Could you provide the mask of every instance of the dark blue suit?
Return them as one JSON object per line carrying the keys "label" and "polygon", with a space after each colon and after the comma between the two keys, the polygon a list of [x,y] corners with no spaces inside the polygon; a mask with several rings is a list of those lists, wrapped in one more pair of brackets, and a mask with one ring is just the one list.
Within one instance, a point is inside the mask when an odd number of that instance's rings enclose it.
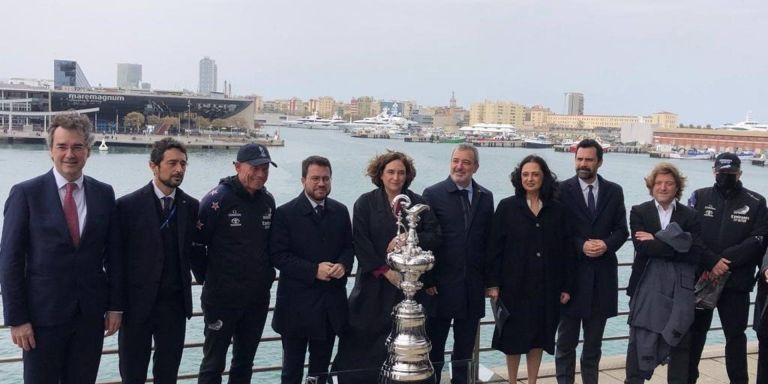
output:
{"label": "dark blue suit", "polygon": [[[465,223],[465,215],[460,191],[449,176],[447,179],[425,189],[423,196],[438,220],[443,236],[443,241],[435,252],[436,260],[434,269],[424,277],[425,289],[433,286],[437,288],[437,295],[428,297],[425,302],[427,313],[427,332],[432,344],[430,359],[435,362],[436,374],[436,381],[439,382],[444,359],[445,345],[452,319],[454,331],[453,361],[471,359],[479,321],[485,314],[485,302],[483,269],[485,264],[486,246],[494,209],[492,193],[473,180],[472,187],[473,193],[469,211],[466,216],[469,223]],[[467,383],[467,364],[455,362],[453,366],[453,383]]]}
{"label": "dark blue suit", "polygon": [[[186,321],[192,314],[190,255],[199,205],[198,201],[177,188],[175,194],[173,215],[164,226],[176,231],[174,235],[163,234],[161,227],[162,215],[159,200],[155,193],[153,181],[140,189],[117,200],[117,206],[120,223],[127,292],[125,313],[119,336],[120,372],[124,383],[144,383],[146,378],[153,337],[155,341],[155,356],[153,366],[153,375],[155,382],[175,382],[183,350]],[[175,261],[167,260],[166,248],[173,250]],[[174,247],[163,243],[166,236],[178,243]]]}
{"label": "dark blue suit", "polygon": [[270,257],[273,264],[280,271],[275,308],[272,324],[273,329],[282,335],[284,352],[282,383],[301,383],[305,353],[309,345],[309,376],[320,376],[320,382],[324,384],[336,335],[340,335],[348,323],[348,310],[346,290],[347,277],[323,281],[316,278],[319,262],[343,263],[346,273],[351,273],[354,256],[350,216],[347,207],[336,201],[326,197],[322,217],[316,213],[303,191],[298,197],[277,208],[274,216],[270,242]]}
{"label": "dark blue suit", "polygon": [[74,246],[65,219],[53,171],[13,186],[5,205],[5,218],[0,249],[0,282],[2,290],[5,324],[12,327],[30,322],[34,329],[37,348],[24,353],[24,373],[26,382],[94,382],[97,374],[103,341],[104,314],[108,310],[121,311],[123,290],[114,194],[112,187],[85,175],[83,184],[87,214],[78,248]]}
{"label": "dark blue suit", "polygon": [[[625,242],[629,234],[627,227],[626,214],[622,187],[598,176],[598,191],[594,217],[589,211],[577,175],[560,183],[560,200],[568,210],[569,221],[574,237],[574,246],[577,256],[577,267],[574,288],[570,302],[563,307],[557,340],[556,365],[558,384],[569,384],[574,382],[575,362],[575,349],[578,343],[580,328],[584,329],[584,344],[581,359],[582,378],[585,383],[597,383],[599,362],[601,355],[601,346],[606,320],[617,315],[618,305],[618,295],[617,252]],[[587,257],[583,251],[583,244],[590,239],[603,240],[608,248],[604,254],[598,257]]]}

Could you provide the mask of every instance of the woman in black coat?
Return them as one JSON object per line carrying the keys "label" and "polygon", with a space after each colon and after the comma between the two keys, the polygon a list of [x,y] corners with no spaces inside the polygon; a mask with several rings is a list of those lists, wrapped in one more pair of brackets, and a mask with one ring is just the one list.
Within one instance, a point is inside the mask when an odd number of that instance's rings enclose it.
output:
{"label": "woman in black coat", "polygon": [[[387,356],[385,342],[393,324],[391,316],[394,305],[404,298],[398,287],[401,277],[400,273],[389,269],[386,262],[387,253],[404,244],[404,238],[397,235],[396,218],[392,212],[392,200],[399,194],[407,194],[413,204],[425,204],[424,199],[408,189],[416,174],[412,159],[403,153],[391,151],[371,159],[367,169],[367,174],[378,188],[360,196],[353,206],[353,244],[358,263],[355,284],[349,298],[349,324],[347,332],[340,336],[338,352],[333,367],[336,371],[358,370],[355,372],[338,374],[340,383],[358,383],[365,384],[376,383],[379,371]],[[439,224],[431,211],[425,211],[417,228],[420,248],[428,250],[437,249],[440,237]]]}
{"label": "woman in black coat", "polygon": [[492,347],[506,354],[510,384],[516,382],[521,353],[526,353],[529,383],[536,383],[543,350],[553,355],[556,329],[559,321],[560,305],[567,303],[570,299],[572,280],[566,277],[573,266],[574,258],[567,228],[564,208],[556,199],[558,185],[554,176],[543,159],[535,155],[530,155],[522,160],[510,177],[516,194],[500,202],[494,215],[489,242],[487,294],[493,300],[500,300],[510,314],[504,323],[496,327],[493,337]]}

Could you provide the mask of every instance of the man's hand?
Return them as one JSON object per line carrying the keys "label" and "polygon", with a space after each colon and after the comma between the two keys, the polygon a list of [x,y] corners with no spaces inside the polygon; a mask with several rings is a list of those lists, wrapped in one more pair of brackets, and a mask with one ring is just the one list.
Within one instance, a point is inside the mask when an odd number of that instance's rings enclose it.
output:
{"label": "man's hand", "polygon": [[36,348],[33,328],[31,323],[27,323],[17,326],[11,326],[11,335],[13,343],[19,347],[26,351]]}
{"label": "man's hand", "polygon": [[570,294],[566,292],[561,292],[560,299],[560,303],[563,304],[567,304],[570,300]]}
{"label": "man's hand", "polygon": [[768,283],[768,270],[767,268],[764,272],[765,282]]}
{"label": "man's hand", "polygon": [[604,241],[597,239],[591,239],[584,242],[583,249],[584,254],[589,257],[597,257],[601,256],[606,252],[608,248]]}
{"label": "man's hand", "polygon": [[391,270],[391,269],[384,273],[384,275],[391,284],[399,288],[399,285],[402,279],[402,277],[400,273],[394,270]]}
{"label": "man's hand", "polygon": [[118,312],[109,311],[106,316],[104,326],[105,332],[104,337],[108,337],[116,333],[121,326],[122,318],[122,313]]}
{"label": "man's hand", "polygon": [[490,298],[491,298],[491,300],[495,301],[498,299],[499,295],[499,291],[498,287],[492,287],[486,289],[486,296]]}
{"label": "man's hand", "polygon": [[327,262],[322,262],[318,264],[316,275],[316,279],[323,281],[329,281],[331,278],[331,271],[334,265],[333,263]]}
{"label": "man's hand", "polygon": [[438,294],[438,291],[436,287],[429,287],[431,288],[427,288],[425,291],[428,295],[433,296]]}
{"label": "man's hand", "polygon": [[653,234],[647,232],[641,231],[639,231],[635,233],[635,238],[639,241],[645,241],[654,240],[654,238]]}
{"label": "man's hand", "polygon": [[723,275],[723,274],[729,270],[729,265],[731,262],[730,260],[723,258],[722,257],[712,269],[711,272],[713,274],[715,278],[718,278]]}
{"label": "man's hand", "polygon": [[329,271],[329,275],[331,278],[338,279],[343,278],[346,272],[344,265],[340,263],[335,263],[337,264],[333,264],[333,265]]}

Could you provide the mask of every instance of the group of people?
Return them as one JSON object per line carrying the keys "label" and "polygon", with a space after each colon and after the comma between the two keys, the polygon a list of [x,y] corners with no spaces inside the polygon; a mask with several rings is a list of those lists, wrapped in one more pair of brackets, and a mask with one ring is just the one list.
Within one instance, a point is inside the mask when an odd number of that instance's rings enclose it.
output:
{"label": "group of people", "polygon": [[[648,380],[657,364],[669,362],[668,382],[694,383],[714,308],[697,309],[695,286],[707,282],[724,287],[716,304],[725,332],[727,372],[732,383],[747,383],[746,344],[750,291],[759,282],[754,324],[759,340],[758,383],[768,383],[768,253],[768,214],[764,197],[741,186],[740,159],[730,153],[716,157],[714,186],[694,191],[687,205],[680,202],[686,179],[672,163],[658,163],[644,180],[652,200],[632,207],[628,225],[622,187],[597,174],[604,161],[601,144],[589,139],[579,142],[574,158],[576,175],[560,183],[542,157],[527,155],[510,174],[515,194],[494,205],[493,194],[473,179],[481,164],[476,147],[462,143],[451,151],[449,176],[418,194],[409,189],[417,173],[411,157],[393,150],[374,156],[365,170],[375,188],[356,199],[351,216],[345,205],[331,198],[332,166],[327,157],[309,156],[301,163],[301,192],[279,208],[265,186],[273,161],[266,147],[255,143],[241,147],[234,162],[235,175],[224,178],[199,201],[180,190],[188,162],[185,145],[169,137],[155,143],[149,157],[150,183],[116,200],[112,187],[82,174],[94,140],[87,116],[56,115],[48,132],[52,171],[13,186],[5,205],[5,219],[0,242],[0,276],[5,324],[10,326],[12,341],[23,349],[24,381],[30,383],[95,383],[104,338],[119,331],[119,368],[123,383],[144,383],[152,359],[152,375],[156,383],[176,383],[188,320],[192,314],[191,273],[201,285],[205,338],[198,382],[221,383],[231,343],[230,384],[251,382],[253,362],[267,317],[275,269],[280,271],[271,327],[281,335],[283,353],[281,383],[302,383],[308,353],[307,377],[324,384],[333,370],[339,383],[375,383],[387,355],[386,340],[392,329],[392,307],[402,299],[400,273],[387,266],[386,255],[406,244],[392,207],[395,196],[406,193],[412,202],[429,205],[418,226],[419,246],[435,253],[435,267],[421,278],[424,288],[416,297],[424,307],[436,382],[440,382],[449,331],[453,328],[452,383],[468,383],[473,349],[489,296],[497,319],[492,346],[506,355],[510,383],[516,382],[521,355],[526,354],[528,381],[535,384],[543,351],[555,355],[557,383],[574,383],[577,347],[583,329],[581,373],[583,383],[596,383],[606,320],[618,314],[617,252],[630,236],[636,252],[627,292],[630,304],[626,383]],[[346,282],[357,258],[355,286],[347,296]]]}

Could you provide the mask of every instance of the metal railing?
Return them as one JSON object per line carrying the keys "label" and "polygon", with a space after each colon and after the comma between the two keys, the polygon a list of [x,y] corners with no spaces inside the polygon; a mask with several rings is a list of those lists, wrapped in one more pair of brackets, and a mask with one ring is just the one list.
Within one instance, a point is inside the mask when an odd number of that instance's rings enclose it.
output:
{"label": "metal railing", "polygon": [[[479,371],[480,357],[481,353],[491,352],[496,350],[489,346],[484,348],[479,345],[480,335],[484,327],[496,325],[493,320],[480,321],[480,328],[476,339],[476,343],[470,370],[473,382],[477,382],[477,375]],[[282,370],[282,365],[273,365],[269,366],[257,366],[253,368],[253,373],[274,372],[278,372]],[[22,355],[12,356],[0,357],[0,364],[22,363]],[[621,341],[629,339],[629,335],[622,335],[618,336],[604,336],[602,341]],[[281,340],[280,336],[267,336],[260,339],[260,347],[264,343],[276,342]],[[181,380],[188,380],[198,378],[198,373],[180,373],[177,377]],[[195,341],[184,344],[184,349],[199,348],[203,347],[203,341]],[[115,355],[119,352],[117,348],[107,348],[102,351],[102,355]],[[203,316],[203,311],[193,311],[192,318],[199,318]],[[104,381],[98,383],[100,384],[121,384],[120,380],[115,381]],[[618,263],[619,268],[631,267],[632,263]],[[630,311],[618,311],[619,317],[628,315]],[[711,327],[710,331],[722,330],[722,326]],[[618,292],[626,291],[627,287],[619,287]],[[269,306],[269,312],[273,312],[275,307]],[[450,356],[453,351],[446,351],[445,355]],[[349,274],[350,279],[355,279],[355,274]],[[8,329],[9,327],[2,325],[0,330]],[[754,306],[754,301],[750,301],[750,306]],[[148,378],[148,382],[153,382],[153,378]],[[579,339],[579,344],[583,343],[583,339]],[[228,371],[224,371],[224,375],[228,375]],[[498,382],[500,381],[488,381],[488,383]],[[194,286],[200,285],[193,281]],[[752,325],[750,321],[748,328]],[[445,367],[447,366],[448,358]]]}

